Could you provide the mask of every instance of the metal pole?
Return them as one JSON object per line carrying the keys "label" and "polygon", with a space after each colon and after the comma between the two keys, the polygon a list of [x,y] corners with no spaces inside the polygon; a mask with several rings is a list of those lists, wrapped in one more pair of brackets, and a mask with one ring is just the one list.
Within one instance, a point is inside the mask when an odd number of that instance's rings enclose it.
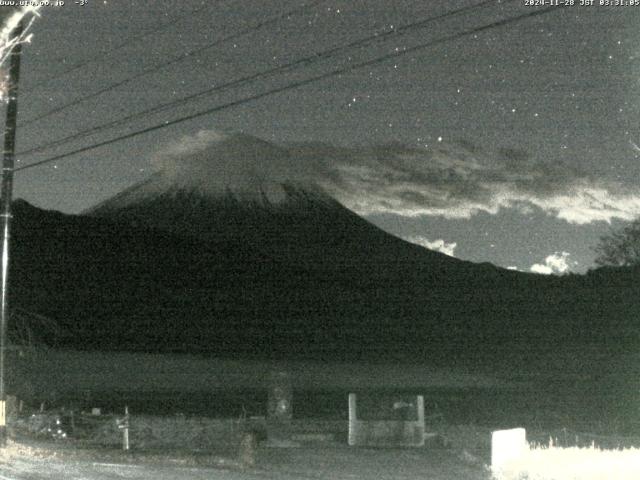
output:
{"label": "metal pole", "polygon": [[[21,45],[18,41],[11,54],[10,61],[8,97],[6,120],[4,134],[4,154],[2,168],[2,184],[0,196],[0,216],[2,224],[2,255],[0,285],[0,446],[6,446],[7,437],[6,414],[5,367],[6,334],[9,311],[8,306],[9,247],[12,193],[17,114],[18,85],[20,70]],[[24,26],[21,21],[12,34],[13,38],[19,38],[22,34]]]}

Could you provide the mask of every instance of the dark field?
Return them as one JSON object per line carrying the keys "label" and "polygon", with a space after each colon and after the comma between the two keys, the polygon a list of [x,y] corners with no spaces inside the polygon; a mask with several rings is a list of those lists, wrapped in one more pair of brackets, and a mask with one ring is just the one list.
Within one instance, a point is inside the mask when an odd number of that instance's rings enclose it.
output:
{"label": "dark field", "polygon": [[438,425],[472,424],[494,428],[520,426],[530,429],[551,431],[566,428],[597,433],[640,434],[639,363],[634,355],[608,356],[594,352],[568,352],[564,354],[530,357],[512,355],[506,363],[500,358],[450,367],[416,364],[363,364],[226,360],[182,355],[69,352],[49,350],[32,352],[19,359],[21,373],[16,384],[18,394],[35,408],[45,401],[48,407],[62,407],[88,410],[98,406],[105,412],[120,413],[126,404],[133,415],[178,415],[220,418],[235,418],[265,415],[269,372],[285,370],[289,373],[293,389],[293,419],[346,420],[348,415],[348,393],[359,393],[359,402],[375,402],[385,397],[423,395],[428,426],[437,431]]}
{"label": "dark field", "polygon": [[[632,435],[640,435],[640,419],[638,404],[633,402],[633,395],[601,388],[597,390],[588,385],[565,391],[517,389],[361,389],[293,390],[293,419],[344,420],[345,426],[348,418],[347,397],[350,392],[358,393],[363,418],[379,404],[394,398],[409,398],[419,394],[424,396],[426,420],[432,431],[437,432],[439,426],[446,424],[470,424],[492,428],[506,428],[521,426],[531,430],[544,430],[553,431],[568,428],[573,430]],[[267,392],[262,388],[180,392],[176,391],[139,392],[130,391],[66,392],[50,399],[49,407],[74,407],[79,410],[89,411],[93,407],[100,407],[104,413],[121,413],[127,405],[132,415],[184,416],[219,418],[239,418],[266,415]]]}

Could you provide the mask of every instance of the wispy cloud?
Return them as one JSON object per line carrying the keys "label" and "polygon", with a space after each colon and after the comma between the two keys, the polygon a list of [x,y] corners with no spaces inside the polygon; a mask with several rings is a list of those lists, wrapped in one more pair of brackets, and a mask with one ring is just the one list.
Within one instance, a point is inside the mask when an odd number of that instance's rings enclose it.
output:
{"label": "wispy cloud", "polygon": [[160,153],[156,158],[162,167],[177,174],[184,181],[197,181],[200,187],[218,189],[232,187],[277,189],[278,184],[285,181],[317,184],[348,207],[360,214],[391,213],[404,216],[430,215],[451,218],[468,218],[480,212],[496,213],[502,208],[516,208],[525,211],[533,206],[570,223],[583,224],[599,221],[609,222],[613,219],[631,220],[640,214],[640,189],[609,180],[603,180],[555,159],[542,162],[519,150],[509,149],[487,152],[468,142],[438,143],[435,148],[423,149],[396,144],[356,148],[337,147],[319,143],[276,145],[248,136],[228,136],[213,132],[201,132]]}
{"label": "wispy cloud", "polygon": [[443,239],[439,239],[431,241],[425,237],[421,236],[411,236],[404,238],[408,241],[415,244],[420,245],[428,249],[440,252],[445,254],[449,256],[454,256],[454,253],[457,246],[456,242],[446,243]]}
{"label": "wispy cloud", "polygon": [[[556,252],[553,254],[546,257],[543,263],[533,264],[530,268],[531,271],[535,273],[546,274],[562,274],[570,271],[570,263],[568,260],[571,253],[563,251],[564,252]],[[573,264],[577,264],[577,262],[573,262]]]}

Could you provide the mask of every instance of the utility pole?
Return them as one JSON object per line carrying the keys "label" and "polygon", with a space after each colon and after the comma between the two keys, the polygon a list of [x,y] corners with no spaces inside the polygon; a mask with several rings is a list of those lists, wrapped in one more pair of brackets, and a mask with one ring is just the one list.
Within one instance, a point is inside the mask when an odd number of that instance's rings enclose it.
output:
{"label": "utility pole", "polygon": [[[8,304],[9,247],[12,193],[16,134],[18,85],[20,70],[21,42],[18,41],[14,47],[10,57],[9,83],[7,94],[8,98],[4,136],[4,153],[2,167],[2,179],[0,197],[0,217],[2,225],[2,256],[0,278],[0,447],[5,447],[7,440],[6,409],[5,368],[7,325],[9,313]],[[13,38],[18,39],[22,35],[24,27],[22,20],[11,34]]]}

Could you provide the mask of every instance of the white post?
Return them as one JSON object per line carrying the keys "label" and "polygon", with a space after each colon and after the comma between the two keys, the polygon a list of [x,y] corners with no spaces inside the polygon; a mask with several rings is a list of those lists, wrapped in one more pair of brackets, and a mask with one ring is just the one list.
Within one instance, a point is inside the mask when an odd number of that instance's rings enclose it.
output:
{"label": "white post", "polygon": [[356,443],[356,432],[357,428],[356,424],[357,420],[357,398],[355,393],[350,393],[348,397],[349,413],[348,438],[348,445],[353,447]]}
{"label": "white post", "polygon": [[515,428],[515,429],[496,431],[492,432],[491,461],[491,467],[494,473],[503,474],[516,473],[518,460],[525,456],[529,449],[526,439],[526,432],[524,428]]}
{"label": "white post", "polygon": [[418,395],[417,398],[417,419],[420,425],[424,428],[425,424],[424,403],[424,398],[422,395]]}

